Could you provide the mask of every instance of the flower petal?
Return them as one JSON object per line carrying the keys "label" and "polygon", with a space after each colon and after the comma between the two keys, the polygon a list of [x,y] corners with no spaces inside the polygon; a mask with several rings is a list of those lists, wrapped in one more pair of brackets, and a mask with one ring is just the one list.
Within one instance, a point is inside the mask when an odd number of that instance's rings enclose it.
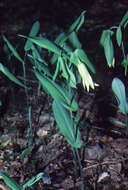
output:
{"label": "flower petal", "polygon": [[94,88],[94,83],[91,76],[88,71],[85,65],[84,65],[79,59],[78,70],[82,79],[83,87],[85,88],[86,87],[88,92],[89,92],[89,88],[90,86],[93,90]]}

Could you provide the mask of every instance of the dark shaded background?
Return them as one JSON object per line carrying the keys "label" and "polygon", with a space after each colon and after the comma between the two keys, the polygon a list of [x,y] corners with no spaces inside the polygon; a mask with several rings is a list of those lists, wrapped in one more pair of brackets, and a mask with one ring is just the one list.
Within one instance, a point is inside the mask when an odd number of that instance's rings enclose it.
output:
{"label": "dark shaded background", "polygon": [[[106,25],[116,24],[114,21],[119,22],[121,18],[124,14],[128,8],[128,1],[126,0],[109,1],[105,0],[94,0],[84,1],[80,0],[76,1],[70,0],[49,0],[45,1],[41,0],[18,0],[14,2],[15,1],[9,0],[1,0],[0,3],[0,19],[1,27],[0,31],[8,32],[12,30],[14,30],[14,27],[10,28],[10,25],[18,25],[24,27],[24,29],[30,29],[31,24],[36,20],[38,20],[41,22],[42,30],[44,31],[43,25],[47,23],[47,24],[52,26],[55,25],[64,28],[74,20],[83,10],[87,11],[86,15],[87,21],[87,23],[89,22],[88,19],[91,19],[95,22],[91,22],[90,27],[93,31],[93,25],[98,24]],[[86,27],[88,26],[89,24],[87,24],[86,23]]]}
{"label": "dark shaded background", "polygon": [[[95,66],[100,74],[98,74],[99,79],[104,71],[108,73],[106,64],[104,64],[105,60],[104,56],[103,51],[99,52],[99,42],[101,34],[103,30],[119,24],[122,18],[128,9],[128,0],[118,0],[114,1],[102,0],[90,0],[86,1],[80,0],[75,1],[73,0],[45,0],[47,1],[39,0],[19,0],[15,1],[9,0],[0,0],[0,33],[4,33],[14,46],[14,48],[18,44],[23,42],[23,39],[17,38],[18,34],[23,34],[28,35],[32,25],[35,21],[39,20],[41,28],[40,29],[40,33],[41,33],[48,38],[54,40],[57,35],[63,30],[67,29],[72,23],[81,13],[82,11],[86,10],[85,17],[85,22],[81,29],[79,33],[79,37],[84,49],[87,53],[92,62]],[[5,56],[2,49],[3,47],[3,41],[0,37],[0,61],[6,64]]]}

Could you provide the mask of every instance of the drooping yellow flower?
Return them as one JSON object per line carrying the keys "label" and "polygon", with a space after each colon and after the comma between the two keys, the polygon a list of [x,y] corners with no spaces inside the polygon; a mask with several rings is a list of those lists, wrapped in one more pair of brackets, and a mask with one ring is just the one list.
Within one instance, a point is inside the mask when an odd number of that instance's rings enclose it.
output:
{"label": "drooping yellow flower", "polygon": [[90,86],[93,90],[94,88],[94,83],[91,76],[88,71],[84,63],[82,63],[79,59],[78,70],[82,79],[83,87],[85,88],[86,87],[88,92],[89,92],[89,88]]}

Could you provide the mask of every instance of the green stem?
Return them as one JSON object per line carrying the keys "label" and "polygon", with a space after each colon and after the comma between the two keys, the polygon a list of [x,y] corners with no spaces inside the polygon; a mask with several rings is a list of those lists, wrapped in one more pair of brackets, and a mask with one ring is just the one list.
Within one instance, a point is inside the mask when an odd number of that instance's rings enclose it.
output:
{"label": "green stem", "polygon": [[33,137],[32,124],[32,111],[31,106],[28,107],[28,111],[29,125],[29,133],[28,131],[29,135],[29,140],[28,144],[31,145],[32,145],[33,141]]}
{"label": "green stem", "polygon": [[79,152],[77,148],[75,148],[76,153],[79,165],[81,178],[82,183],[81,188],[81,190],[85,190],[84,179],[82,167],[80,156]]}
{"label": "green stem", "polygon": [[126,127],[126,134],[128,137],[128,114],[125,115]]}
{"label": "green stem", "polygon": [[[26,83],[27,79],[26,81],[26,72],[25,63],[25,59],[22,65],[23,65],[23,75],[25,88],[25,92],[27,100],[27,107],[29,105],[29,101],[28,100],[29,96],[28,93],[28,89]],[[25,56],[26,58],[26,55]]]}
{"label": "green stem", "polygon": [[77,157],[76,153],[75,148],[72,147],[73,157],[74,158],[73,161],[75,172],[75,176],[77,179],[78,174],[77,167]]}
{"label": "green stem", "polygon": [[[77,160],[78,162],[80,171],[81,181],[82,181],[81,190],[85,190],[84,185],[84,178],[83,174],[81,161],[79,152],[77,148],[74,148],[72,147],[73,154],[74,158],[74,163],[76,176],[78,172],[77,171]],[[74,129],[74,125],[72,125],[74,137],[76,136],[76,131]],[[69,85],[69,97],[71,97],[71,88]],[[70,109],[70,116],[74,122],[72,112]],[[71,102],[70,103],[71,105]]]}
{"label": "green stem", "polygon": [[121,43],[123,55],[123,56],[125,60],[126,54],[125,56],[125,51],[124,47],[123,42]]}

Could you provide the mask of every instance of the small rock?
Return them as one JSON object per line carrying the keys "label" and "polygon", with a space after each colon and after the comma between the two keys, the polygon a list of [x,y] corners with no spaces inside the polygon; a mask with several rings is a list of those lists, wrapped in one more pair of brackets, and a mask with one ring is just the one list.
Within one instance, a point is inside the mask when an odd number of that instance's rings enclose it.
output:
{"label": "small rock", "polygon": [[43,137],[48,135],[48,131],[47,131],[42,128],[40,128],[37,132],[37,136],[42,137]]}
{"label": "small rock", "polygon": [[97,144],[93,146],[88,147],[90,148],[85,148],[85,160],[91,160],[89,159],[93,160],[91,159],[95,160],[98,159],[98,160],[102,158],[103,158],[104,154],[105,156],[105,151],[101,148],[99,144]]}
{"label": "small rock", "polygon": [[69,189],[74,188],[74,182],[71,176],[68,176],[67,178],[63,180],[62,184],[61,184],[64,189]]}
{"label": "small rock", "polygon": [[104,172],[100,174],[97,182],[99,183],[105,180],[107,179],[105,178],[108,178],[110,176],[108,172]]}
{"label": "small rock", "polygon": [[109,171],[111,175],[111,179],[116,182],[118,181],[119,183],[121,181],[121,177],[119,175],[121,171],[122,167],[122,164],[120,163],[117,163],[109,165]]}
{"label": "small rock", "polygon": [[117,153],[122,154],[128,155],[128,139],[126,138],[119,138],[115,140],[111,143],[112,148],[117,152]]}
{"label": "small rock", "polygon": [[50,123],[52,122],[52,124],[54,120],[53,116],[51,116],[47,113],[45,114],[40,115],[39,120],[40,125],[41,124]]}

